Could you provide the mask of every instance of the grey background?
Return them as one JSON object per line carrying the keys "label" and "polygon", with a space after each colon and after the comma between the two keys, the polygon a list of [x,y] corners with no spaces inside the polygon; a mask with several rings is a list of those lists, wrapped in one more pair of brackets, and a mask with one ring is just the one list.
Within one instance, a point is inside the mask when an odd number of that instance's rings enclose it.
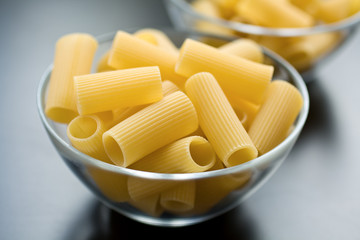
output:
{"label": "grey background", "polygon": [[292,239],[360,239],[360,126],[360,93],[360,33],[356,34],[340,52],[318,71],[312,82],[308,84],[311,100],[311,108],[308,121],[300,138],[289,157],[267,184],[239,207],[222,216],[204,223],[184,228],[170,229],[147,226],[125,218],[103,206],[95,198],[66,167],[49,141],[41,124],[36,109],[36,88],[42,73],[52,60],[55,41],[62,35],[72,32],[85,32],[95,35],[121,29],[148,27],[165,27],[171,25],[161,1],[137,0],[100,1],[90,0],[57,1],[53,0],[12,1],[0,1],[0,162],[0,239],[54,239],[58,240],[73,239],[85,240],[96,239],[135,239],[143,234],[153,237],[168,238],[175,236],[189,238],[191,233],[200,238],[273,240]]}

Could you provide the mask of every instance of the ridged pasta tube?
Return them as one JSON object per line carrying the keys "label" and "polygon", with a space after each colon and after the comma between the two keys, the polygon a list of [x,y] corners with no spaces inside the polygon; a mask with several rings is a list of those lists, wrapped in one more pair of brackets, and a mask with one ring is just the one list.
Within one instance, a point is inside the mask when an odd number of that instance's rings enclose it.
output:
{"label": "ridged pasta tube", "polygon": [[73,77],[78,75],[89,74],[91,70],[92,63],[98,44],[95,38],[87,34],[76,33],[63,36],[57,41],[54,60],[54,66],[51,75],[45,109],[46,115],[54,121],[64,123],[69,123],[72,119],[78,115],[76,100],[74,89]]}
{"label": "ridged pasta tube", "polygon": [[160,198],[160,205],[166,210],[170,212],[179,213],[189,211],[193,209],[194,208],[195,200],[195,196],[196,188],[195,181],[186,181],[180,183],[172,188],[169,189],[161,193]]}
{"label": "ridged pasta tube", "polygon": [[313,17],[307,13],[298,8],[287,1],[261,0],[245,0],[239,2],[237,6],[236,10],[239,15],[247,20],[251,23],[269,27],[280,28],[299,28],[310,27],[314,25],[315,21]]}
{"label": "ridged pasta tube", "polygon": [[289,130],[293,124],[301,109],[303,104],[302,96],[296,88],[288,82],[280,80],[276,80],[271,83],[269,88],[267,91],[264,103],[260,108],[248,132],[259,152],[259,154],[263,154],[269,151],[283,141],[289,133]]}
{"label": "ridged pasta tube", "polygon": [[202,172],[211,168],[214,164],[216,160],[216,156],[212,147],[208,141],[202,137],[198,136],[191,136],[189,137],[183,138],[167,145],[143,158],[135,163],[129,166],[129,168],[150,172],[167,173],[181,173]]}
{"label": "ridged pasta tube", "polygon": [[155,194],[142,199],[138,200],[131,199],[130,202],[131,205],[143,212],[151,216],[157,217],[161,215],[163,213],[163,209],[160,204],[159,199],[160,201],[160,194]]}
{"label": "ridged pasta tube", "polygon": [[89,114],[111,110],[121,107],[125,107],[151,103],[159,100],[163,97],[162,93],[162,89],[160,71],[158,67],[154,66],[155,67],[145,67],[128,69],[105,72],[78,76],[74,78],[75,90],[77,96],[78,110],[81,115]]}
{"label": "ridged pasta tube", "polygon": [[273,73],[274,67],[272,66],[256,63],[249,60],[220,51],[220,50],[197,41],[188,38],[183,44],[180,50],[180,56],[175,69],[178,74],[188,77],[200,72],[209,72],[214,75],[222,88],[227,93],[236,94],[245,99],[259,104],[262,101],[263,95],[271,80]]}
{"label": "ridged pasta tube", "polygon": [[168,144],[189,134],[197,129],[198,125],[198,118],[194,107],[190,100],[184,93],[178,91],[165,97],[161,100],[145,108],[126,119],[104,133],[103,138],[105,149],[109,157],[117,165],[126,167],[134,163],[147,155]]}
{"label": "ridged pasta tube", "polygon": [[129,177],[127,183],[128,187],[129,195],[134,201],[139,201],[158,194],[177,185],[180,182],[168,180],[157,180],[147,179],[136,177]]}
{"label": "ridged pasta tube", "polygon": [[103,133],[107,130],[105,124],[99,116],[93,115],[88,115],[86,116],[78,116],[72,120],[69,124],[67,128],[67,135],[71,143],[75,148],[84,153],[92,157],[106,162],[111,163],[111,162],[104,149],[102,142],[102,137]]}
{"label": "ridged pasta tube", "polygon": [[178,55],[172,52],[154,45],[138,38],[137,37],[122,31],[118,31],[114,39],[109,58],[108,63],[111,66],[115,68],[129,68],[149,66],[158,66],[161,71],[162,79],[166,79],[172,81],[181,88],[185,81],[185,78],[175,73],[174,69],[178,56]]}
{"label": "ridged pasta tube", "polygon": [[203,72],[194,75],[188,79],[185,86],[186,92],[193,103],[198,114],[200,127],[204,132],[207,138],[212,145],[219,158],[221,159],[225,166],[230,167],[246,162],[257,157],[257,151],[255,147],[232,107],[213,75]]}
{"label": "ridged pasta tube", "polygon": [[230,42],[219,47],[218,49],[224,52],[250,60],[255,62],[262,63],[263,63],[264,59],[264,55],[261,48],[259,44],[258,44],[254,41],[250,39],[239,39]]}

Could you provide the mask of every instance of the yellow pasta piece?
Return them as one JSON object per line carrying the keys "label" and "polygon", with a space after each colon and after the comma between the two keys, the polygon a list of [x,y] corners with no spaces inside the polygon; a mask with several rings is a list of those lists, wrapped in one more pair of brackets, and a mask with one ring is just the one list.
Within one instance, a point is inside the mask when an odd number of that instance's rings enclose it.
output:
{"label": "yellow pasta piece", "polygon": [[311,35],[302,37],[300,40],[288,46],[284,52],[283,57],[285,58],[299,70],[305,70],[313,64],[320,58],[333,49],[341,39],[341,36],[337,33],[323,33],[319,34]]}
{"label": "yellow pasta piece", "polygon": [[136,208],[143,212],[147,213],[148,215],[156,217],[160,216],[163,212],[164,211],[159,202],[160,196],[160,194],[156,194],[140,200],[131,200],[130,203],[132,205]]}
{"label": "yellow pasta piece", "polygon": [[130,198],[127,187],[127,176],[112,172],[104,170],[98,167],[87,166],[88,172],[91,177],[101,193],[112,201],[117,202],[125,202],[130,200]]}
{"label": "yellow pasta piece", "polygon": [[264,56],[261,48],[259,44],[258,44],[254,41],[250,39],[238,39],[223,45],[223,46],[217,48],[223,52],[224,52],[238,56],[255,62],[262,63],[263,63],[264,59]]}
{"label": "yellow pasta piece", "polygon": [[244,0],[239,3],[236,8],[237,13],[242,17],[255,24],[269,27],[280,28],[300,28],[309,27],[313,26],[315,22],[313,17],[307,13],[298,8],[287,1],[261,0]]}
{"label": "yellow pasta piece", "polygon": [[179,59],[175,67],[176,72],[184,76],[189,77],[199,72],[209,72],[215,76],[223,90],[227,93],[231,93],[236,94],[245,99],[259,104],[262,101],[263,95],[273,75],[274,67],[272,66],[256,63],[221,51],[215,48],[191,39],[187,39],[181,47]]}
{"label": "yellow pasta piece", "polygon": [[[115,125],[120,122],[134,114],[144,108],[150,105],[148,104],[144,104],[146,105],[139,105],[131,107],[123,108],[121,108],[113,110],[113,120],[112,124]],[[175,84],[170,81],[166,80],[162,82],[162,90],[163,96],[165,96],[170,95],[170,94],[180,90]]]}
{"label": "yellow pasta piece", "polygon": [[[219,10],[213,2],[206,0],[199,0],[192,2],[192,7],[193,7],[195,11],[203,15],[214,18],[221,18],[221,14]],[[195,28],[200,31],[216,34],[225,35],[233,35],[233,31],[232,30],[210,22],[205,20],[198,20],[195,24]]]}
{"label": "yellow pasta piece", "polygon": [[174,68],[178,57],[178,55],[172,52],[162,48],[156,46],[127,33],[122,31],[118,31],[114,39],[109,58],[108,63],[111,66],[117,68],[129,68],[149,66],[158,66],[161,71],[162,79],[166,79],[172,81],[181,88],[185,81],[185,79],[174,72]]}
{"label": "yellow pasta piece", "polygon": [[160,71],[158,67],[144,67],[138,68],[128,69],[106,72],[77,76],[74,78],[75,84],[75,91],[77,96],[78,110],[81,115],[96,113],[121,107],[126,107],[155,102],[159,100],[163,97],[162,92]]}
{"label": "yellow pasta piece", "polygon": [[105,125],[101,118],[95,115],[90,115],[86,116],[78,116],[72,120],[69,124],[67,128],[67,135],[71,143],[75,148],[84,153],[94,158],[101,160],[105,162],[111,163],[111,162],[104,149],[102,142],[102,137],[103,133],[107,130]]}
{"label": "yellow pasta piece", "polygon": [[239,120],[222,90],[214,77],[209,73],[198,73],[188,79],[185,86],[186,92],[193,103],[198,114],[200,127],[204,132],[209,141],[212,145],[219,158],[221,159],[225,166],[230,167],[246,162],[257,157],[257,151],[246,131]]}
{"label": "yellow pasta piece", "polygon": [[145,108],[126,119],[104,133],[103,140],[106,152],[112,161],[117,165],[127,167],[145,156],[168,144],[189,134],[197,129],[198,125],[198,118],[194,107],[190,100],[184,93],[178,91],[165,97],[161,100]]}
{"label": "yellow pasta piece", "polygon": [[269,151],[282,142],[286,137],[297,116],[302,108],[303,102],[302,96],[296,88],[288,82],[280,80],[276,80],[271,83],[266,95],[265,100],[253,122],[248,132],[259,152],[259,154],[263,154]]}
{"label": "yellow pasta piece", "polygon": [[215,152],[209,142],[201,136],[191,136],[176,141],[161,148],[129,166],[129,168],[150,172],[167,173],[181,173],[202,172],[207,170],[214,165],[216,158]]}
{"label": "yellow pasta piece", "polygon": [[156,46],[171,52],[177,55],[179,52],[178,48],[173,43],[166,34],[159,30],[155,29],[148,28],[146,29],[142,29],[134,33],[134,37],[135,36],[150,43],[151,43]]}
{"label": "yellow pasta piece", "polygon": [[166,210],[170,212],[179,213],[189,211],[193,209],[194,208],[195,200],[195,196],[196,188],[195,181],[184,181],[186,182],[182,182],[174,187],[165,191],[161,193],[160,198],[160,205]]}
{"label": "yellow pasta piece", "polygon": [[317,11],[316,13],[316,17],[327,23],[336,22],[341,20],[344,19],[350,15],[351,8],[350,4],[351,0],[317,0],[316,3],[316,7]]}
{"label": "yellow pasta piece", "polygon": [[78,33],[76,34],[69,34],[57,40],[54,61],[54,66],[51,75],[45,109],[46,115],[54,121],[64,123],[69,123],[72,119],[78,115],[76,104],[76,99],[74,89],[73,77],[76,76],[90,73],[91,68],[94,55],[98,45],[96,40],[91,35]]}
{"label": "yellow pasta piece", "polygon": [[139,201],[158,194],[179,184],[177,181],[161,180],[157,180],[147,179],[135,177],[129,177],[127,183],[128,187],[129,195],[134,201]]}
{"label": "yellow pasta piece", "polygon": [[350,16],[354,14],[355,14],[360,11],[360,0],[350,0],[350,7],[349,14]]}
{"label": "yellow pasta piece", "polygon": [[97,72],[101,72],[112,71],[116,70],[116,69],[108,65],[108,60],[110,52],[111,51],[107,51],[100,59],[98,62],[97,67]]}

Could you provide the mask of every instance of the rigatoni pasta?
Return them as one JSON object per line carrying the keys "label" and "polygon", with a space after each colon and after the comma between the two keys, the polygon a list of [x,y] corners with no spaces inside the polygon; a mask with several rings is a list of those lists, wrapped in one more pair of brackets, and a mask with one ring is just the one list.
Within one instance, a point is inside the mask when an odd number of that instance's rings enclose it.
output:
{"label": "rigatoni pasta", "polygon": [[214,77],[209,73],[198,73],[188,79],[185,86],[186,92],[193,103],[198,113],[200,127],[204,132],[209,141],[213,146],[215,151],[226,167],[234,166],[248,161],[257,157],[257,151],[246,131],[237,117],[221,88]]}
{"label": "rigatoni pasta", "polygon": [[184,93],[178,91],[165,97],[161,100],[145,108],[128,118],[118,124],[104,133],[103,138],[105,149],[108,155],[113,162],[120,166],[126,167],[134,163],[150,153],[176,140],[189,134],[197,129],[198,125],[198,118],[194,107],[190,100]]}
{"label": "rigatoni pasta", "polygon": [[93,74],[78,76],[74,78],[74,83],[77,100],[77,105],[79,113],[83,115],[110,110],[121,107],[126,107],[150,103],[160,100],[163,97],[162,92],[161,78],[159,68],[154,66],[155,67],[147,67],[127,69]]}
{"label": "rigatoni pasta", "polygon": [[217,48],[223,52],[224,52],[238,56],[255,62],[262,63],[263,63],[264,59],[264,55],[260,46],[255,41],[248,39],[243,38],[245,39],[238,39],[223,45]]}
{"label": "rigatoni pasta", "polygon": [[76,100],[73,83],[73,77],[76,76],[90,73],[91,68],[94,55],[98,45],[96,39],[87,34],[76,33],[63,36],[57,41],[54,60],[54,66],[51,75],[45,109],[46,115],[54,121],[64,123],[69,123],[72,119],[78,115],[76,104]]}
{"label": "rigatoni pasta", "polygon": [[228,93],[237,94],[247,100],[255,103],[259,103],[262,101],[263,95],[270,81],[273,74],[273,66],[261,64],[223,52],[217,49],[202,43],[191,39],[186,39],[180,50],[180,55],[175,69],[178,74],[188,77],[200,72],[209,72],[214,75],[217,80],[224,91]]}
{"label": "rigatoni pasta", "polygon": [[289,132],[290,127],[292,126],[303,105],[303,100],[301,95],[297,89],[286,81],[276,80],[271,83],[266,95],[264,104],[260,107],[259,111],[252,124],[249,130],[249,135],[253,141],[258,150],[261,155],[269,151],[284,140]]}
{"label": "rigatoni pasta", "polygon": [[179,213],[186,212],[191,210],[194,208],[195,202],[196,186],[195,181],[184,181],[173,187],[161,193],[160,198],[160,205],[166,210],[170,212]]}

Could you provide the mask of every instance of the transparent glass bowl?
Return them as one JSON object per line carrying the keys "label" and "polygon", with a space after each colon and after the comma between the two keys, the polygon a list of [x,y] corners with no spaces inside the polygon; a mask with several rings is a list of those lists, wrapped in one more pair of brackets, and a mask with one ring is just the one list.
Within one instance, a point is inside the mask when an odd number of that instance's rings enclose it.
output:
{"label": "transparent glass bowl", "polygon": [[[291,132],[285,140],[271,151],[249,162],[236,166],[219,170],[198,173],[166,174],[146,172],[129,169],[109,164],[95,159],[80,152],[71,146],[66,136],[66,125],[57,123],[47,118],[44,112],[47,89],[52,69],[52,64],[47,69],[42,76],[37,93],[37,105],[41,120],[53,144],[64,161],[72,171],[90,190],[99,199],[108,207],[130,218],[143,223],[160,226],[185,226],[201,222],[217,216],[237,206],[261,187],[272,175],[282,163],[289,153],[297,139],[305,123],[309,108],[309,99],[307,89],[303,80],[296,70],[280,57],[270,51],[263,49],[267,60],[275,66],[274,78],[286,80],[298,88],[304,100],[304,104]],[[196,184],[196,194],[195,209],[179,213],[164,212],[159,203],[158,193],[150,196],[143,196],[142,200],[133,201],[129,199],[127,185],[135,181],[139,181],[150,189],[158,189],[159,192],[172,186],[183,184]],[[228,41],[226,37],[215,37],[198,33],[169,30],[163,30],[179,47],[186,38],[200,39],[205,37],[208,39]],[[95,62],[109,49],[115,33],[110,33],[98,37],[99,43],[99,48],[96,55]],[[179,205],[179,209],[184,206]]]}
{"label": "transparent glass bowl", "polygon": [[[360,12],[352,16],[341,21],[329,24],[318,25],[308,28],[270,28],[217,18],[206,16],[195,11],[190,4],[195,0],[167,0],[163,2],[166,4],[169,16],[176,28],[183,30],[210,31],[214,34],[224,34],[230,32],[236,36],[249,38],[258,42],[262,45],[276,52],[289,62],[305,77],[306,82],[312,74],[314,69],[326,59],[328,59],[338,48],[344,44],[355,31],[360,22]],[[206,28],[203,27],[205,22]]]}

